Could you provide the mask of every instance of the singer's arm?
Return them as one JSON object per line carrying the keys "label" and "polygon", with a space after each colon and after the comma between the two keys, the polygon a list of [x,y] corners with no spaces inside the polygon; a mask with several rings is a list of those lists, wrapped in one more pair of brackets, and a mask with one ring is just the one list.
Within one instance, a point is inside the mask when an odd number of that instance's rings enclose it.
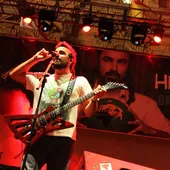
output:
{"label": "singer's arm", "polygon": [[16,81],[22,83],[24,85],[26,85],[26,74],[32,66],[33,66],[39,62],[44,60],[50,57],[51,57],[51,56],[48,51],[47,51],[44,49],[43,49],[38,52],[32,57],[19,65],[12,70],[9,74],[10,77]]}

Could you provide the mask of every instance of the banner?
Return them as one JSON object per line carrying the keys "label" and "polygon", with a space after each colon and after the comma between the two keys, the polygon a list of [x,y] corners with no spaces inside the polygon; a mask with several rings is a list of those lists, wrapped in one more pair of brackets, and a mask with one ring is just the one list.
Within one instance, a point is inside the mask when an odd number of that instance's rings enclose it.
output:
{"label": "banner", "polygon": [[[134,53],[128,53],[119,51],[91,48],[93,47],[74,46],[77,53],[77,59],[76,72],[77,76],[82,76],[86,77],[93,89],[98,83],[102,85],[106,81],[114,81],[124,83],[128,86],[129,91],[116,89],[107,92],[108,95],[101,98],[97,103],[96,110],[93,117],[89,118],[86,118],[83,112],[80,113],[78,126],[85,126],[91,128],[115,131],[128,133],[132,132],[140,134],[151,135],[147,132],[145,133],[139,129],[134,132],[139,122],[136,122],[136,116],[146,125],[154,129],[157,129],[166,133],[170,133],[170,72],[169,67],[170,63],[170,59],[166,58],[161,58],[154,56],[139,55]],[[26,93],[32,107],[33,101],[32,93],[28,92],[22,85],[9,79],[8,75],[8,71],[33,56],[35,53],[43,48],[50,51],[54,50],[56,44],[48,42],[42,42],[29,39],[18,38],[1,37],[0,40],[4,45],[0,47],[1,53],[0,63],[1,78],[0,82],[3,89],[21,89]],[[44,72],[50,60],[47,61],[41,62],[32,67],[30,71],[37,71]],[[50,73],[55,72],[51,68]]]}

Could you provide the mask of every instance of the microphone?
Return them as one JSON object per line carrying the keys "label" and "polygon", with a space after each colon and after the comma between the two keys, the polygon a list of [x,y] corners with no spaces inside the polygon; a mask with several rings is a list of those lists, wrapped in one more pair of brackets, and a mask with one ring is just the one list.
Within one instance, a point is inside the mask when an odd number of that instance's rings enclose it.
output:
{"label": "microphone", "polygon": [[59,56],[58,53],[57,53],[54,51],[50,51],[49,54],[51,54],[52,58],[55,58]]}

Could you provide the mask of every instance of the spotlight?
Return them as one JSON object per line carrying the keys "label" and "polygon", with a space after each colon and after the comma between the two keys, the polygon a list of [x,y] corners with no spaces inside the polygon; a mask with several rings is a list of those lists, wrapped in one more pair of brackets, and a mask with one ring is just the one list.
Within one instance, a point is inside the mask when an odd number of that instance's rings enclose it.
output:
{"label": "spotlight", "polygon": [[143,44],[144,44],[146,37],[148,29],[148,25],[147,23],[143,23],[141,24],[137,24],[133,25],[131,36],[131,41],[134,45],[139,46]]}
{"label": "spotlight", "polygon": [[82,30],[85,32],[89,32],[91,28],[92,27],[90,27],[94,20],[93,19],[92,15],[90,14],[88,15],[87,15],[82,19],[83,21]]}
{"label": "spotlight", "polygon": [[131,1],[133,0],[122,0],[123,2],[123,3],[127,4],[131,4],[132,2]]}
{"label": "spotlight", "polygon": [[41,30],[44,32],[50,31],[52,29],[53,23],[46,21],[42,21],[41,24]]}
{"label": "spotlight", "polygon": [[163,36],[164,32],[164,28],[163,30],[162,26],[157,26],[154,30],[154,42],[158,44],[162,41]]}
{"label": "spotlight", "polygon": [[113,19],[101,18],[100,17],[98,24],[98,35],[100,39],[105,41],[113,39],[112,38],[114,27],[114,23]]}
{"label": "spotlight", "polygon": [[25,17],[24,16],[23,21],[25,24],[30,24],[32,22],[32,18],[30,17]]}
{"label": "spotlight", "polygon": [[22,18],[24,23],[26,24],[30,24],[32,21],[32,19],[35,13],[35,10],[31,7],[28,6],[25,10],[21,11]]}
{"label": "spotlight", "polygon": [[38,28],[39,28],[44,32],[50,31],[51,30],[53,26],[53,22],[55,19],[55,11],[50,11],[42,9],[42,10],[39,11],[38,16]]}

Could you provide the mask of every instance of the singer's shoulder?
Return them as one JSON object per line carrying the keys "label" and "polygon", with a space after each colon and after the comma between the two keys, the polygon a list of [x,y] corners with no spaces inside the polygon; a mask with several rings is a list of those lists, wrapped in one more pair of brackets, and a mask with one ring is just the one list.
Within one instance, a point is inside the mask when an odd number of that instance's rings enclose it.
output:
{"label": "singer's shoulder", "polygon": [[78,76],[76,77],[77,79],[78,80],[82,82],[88,82],[87,78],[83,76]]}

